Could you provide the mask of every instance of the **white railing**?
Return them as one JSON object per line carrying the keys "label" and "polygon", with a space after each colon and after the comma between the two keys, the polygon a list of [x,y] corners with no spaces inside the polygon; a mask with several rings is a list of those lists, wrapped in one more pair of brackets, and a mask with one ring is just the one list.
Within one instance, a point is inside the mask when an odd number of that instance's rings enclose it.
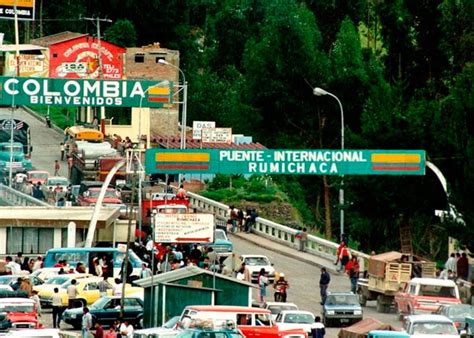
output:
{"label": "white railing", "polygon": [[[295,237],[297,230],[293,228],[271,221],[261,217],[257,217],[256,222],[252,227],[252,232],[261,236],[267,238],[284,245],[297,249],[299,244]],[[227,205],[207,198],[191,192],[187,192],[190,202],[190,207],[199,212],[213,213],[218,221],[227,221],[229,214],[229,206]],[[330,261],[335,262],[338,245],[337,243],[312,235],[308,235],[307,245],[305,250],[306,252],[320,257]],[[362,258],[359,263],[364,264],[363,259],[368,259],[369,255],[359,251],[351,250],[352,254]]]}
{"label": "white railing", "polygon": [[9,187],[2,184],[0,184],[0,200],[4,203],[8,205],[27,206],[39,206],[52,207],[48,203],[39,200],[31,196]]}

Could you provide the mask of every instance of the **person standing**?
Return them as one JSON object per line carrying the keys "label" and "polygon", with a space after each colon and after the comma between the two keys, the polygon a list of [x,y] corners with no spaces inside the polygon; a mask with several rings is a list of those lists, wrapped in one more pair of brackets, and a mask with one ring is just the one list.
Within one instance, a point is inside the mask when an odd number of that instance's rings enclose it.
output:
{"label": "person standing", "polygon": [[53,328],[60,328],[60,322],[63,308],[62,299],[62,298],[59,293],[59,289],[58,288],[54,288],[54,292],[51,298],[52,306],[52,310]]}
{"label": "person standing", "polygon": [[81,322],[82,334],[82,338],[88,338],[89,336],[90,329],[92,328],[92,316],[89,311],[88,307],[84,307],[83,311],[82,324]]}
{"label": "person standing", "polygon": [[324,324],[321,323],[321,318],[320,316],[316,316],[315,318],[315,322],[311,325],[311,337],[314,338],[324,338],[325,334],[325,328]]}
{"label": "person standing", "polygon": [[464,280],[468,280],[469,269],[469,265],[467,257],[467,254],[463,252],[461,256],[457,261],[457,274],[458,278],[460,278]]}
{"label": "person standing", "polygon": [[322,267],[321,270],[321,274],[319,284],[320,288],[321,304],[322,305],[324,305],[325,302],[327,297],[327,291],[330,281],[330,276],[325,267]]}
{"label": "person standing", "polygon": [[59,171],[61,167],[59,161],[57,160],[55,160],[54,165],[54,176],[59,176]]}
{"label": "person standing", "polygon": [[304,252],[305,250],[308,238],[307,228],[303,228],[300,235],[299,250],[300,251]]}
{"label": "person standing", "polygon": [[456,273],[457,271],[457,262],[455,253],[451,253],[450,257],[448,259],[445,263],[445,266],[444,266],[446,270],[450,270]]}
{"label": "person standing", "polygon": [[115,330],[115,328],[113,325],[109,327],[109,330],[105,332],[103,337],[106,338],[116,338],[118,337]]}
{"label": "person standing", "polygon": [[74,278],[71,282],[71,286],[70,284],[67,288],[68,302],[68,307],[69,309],[74,307],[76,298],[77,298],[78,294],[77,286],[76,285],[77,282]]}
{"label": "person standing", "polygon": [[339,258],[341,265],[341,270],[344,271],[345,271],[346,265],[349,261],[351,258],[351,254],[349,249],[347,245],[347,243],[343,242],[343,246],[341,250]]}
{"label": "person standing", "polygon": [[120,333],[122,336],[123,337],[129,338],[133,338],[133,334],[134,330],[133,325],[132,325],[126,320],[125,320],[121,327],[121,329]]}
{"label": "person standing", "polygon": [[99,323],[95,323],[95,333],[93,334],[94,338],[104,338],[104,331],[102,327]]}
{"label": "person standing", "polygon": [[144,278],[151,277],[152,273],[151,269],[148,267],[147,263],[143,263],[142,266],[142,268],[140,272],[140,278]]}
{"label": "person standing", "polygon": [[65,150],[65,146],[64,143],[61,142],[60,145],[60,151],[61,157],[61,161],[64,161]]}
{"label": "person standing", "polygon": [[357,289],[357,283],[359,276],[360,271],[360,267],[358,262],[357,257],[353,256],[350,261],[346,264],[346,272],[350,279],[351,287],[351,292],[355,294]]}
{"label": "person standing", "polygon": [[268,279],[266,275],[266,272],[264,268],[262,268],[259,273],[258,279],[259,291],[259,298],[260,302],[265,303],[266,292],[266,288],[268,284]]}

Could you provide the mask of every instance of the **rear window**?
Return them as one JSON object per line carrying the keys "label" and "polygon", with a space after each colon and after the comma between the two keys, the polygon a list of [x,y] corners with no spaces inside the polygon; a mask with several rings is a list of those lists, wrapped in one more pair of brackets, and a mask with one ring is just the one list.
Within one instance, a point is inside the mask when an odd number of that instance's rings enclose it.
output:
{"label": "rear window", "polygon": [[413,334],[426,335],[443,335],[448,334],[453,335],[457,335],[458,333],[454,326],[450,323],[428,322],[423,323],[414,323],[413,328]]}
{"label": "rear window", "polygon": [[419,297],[420,296],[439,297],[452,298],[456,298],[456,292],[454,287],[445,286],[431,285],[420,285]]}

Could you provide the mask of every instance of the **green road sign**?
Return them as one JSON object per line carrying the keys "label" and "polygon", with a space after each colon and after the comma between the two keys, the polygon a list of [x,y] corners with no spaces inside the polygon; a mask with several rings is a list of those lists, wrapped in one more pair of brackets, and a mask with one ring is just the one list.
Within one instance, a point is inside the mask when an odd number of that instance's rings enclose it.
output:
{"label": "green road sign", "polygon": [[251,174],[281,174],[304,175],[425,175],[425,151],[421,150],[287,150],[221,150],[215,149],[209,150],[147,149],[146,154],[145,169],[148,174],[161,173],[194,173]]}
{"label": "green road sign", "polygon": [[0,105],[41,105],[74,106],[145,107],[159,108],[166,104],[172,103],[173,83],[168,81],[118,80],[94,80],[72,79],[44,78],[0,77]]}

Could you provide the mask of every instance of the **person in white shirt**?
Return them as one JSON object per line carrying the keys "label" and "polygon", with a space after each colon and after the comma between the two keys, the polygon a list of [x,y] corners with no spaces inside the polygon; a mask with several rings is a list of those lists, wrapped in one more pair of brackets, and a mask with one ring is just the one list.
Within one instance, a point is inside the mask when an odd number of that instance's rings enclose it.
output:
{"label": "person in white shirt", "polygon": [[147,263],[143,263],[142,266],[141,272],[140,273],[140,277],[143,278],[151,277],[152,273],[151,269],[149,268],[148,267]]}
{"label": "person in white shirt", "polygon": [[5,259],[6,263],[7,262],[6,266],[5,266],[8,272],[10,272],[11,275],[16,275],[21,272],[21,267],[18,263],[14,262],[11,256],[7,256]]}
{"label": "person in white shirt", "polygon": [[38,256],[35,262],[34,262],[32,270],[33,272],[39,270],[41,267],[42,269],[43,261],[41,256]]}
{"label": "person in white shirt", "polygon": [[122,336],[123,337],[129,338],[133,338],[133,334],[134,330],[133,326],[126,320],[121,324],[120,329],[120,333]]}
{"label": "person in white shirt", "polygon": [[456,258],[455,253],[451,253],[450,257],[448,259],[445,264],[445,268],[446,270],[450,270],[455,273],[457,273],[457,262]]}
{"label": "person in white shirt", "polygon": [[122,279],[116,278],[115,281],[115,285],[113,287],[113,295],[116,296],[121,296],[122,294],[123,284],[121,280]]}

